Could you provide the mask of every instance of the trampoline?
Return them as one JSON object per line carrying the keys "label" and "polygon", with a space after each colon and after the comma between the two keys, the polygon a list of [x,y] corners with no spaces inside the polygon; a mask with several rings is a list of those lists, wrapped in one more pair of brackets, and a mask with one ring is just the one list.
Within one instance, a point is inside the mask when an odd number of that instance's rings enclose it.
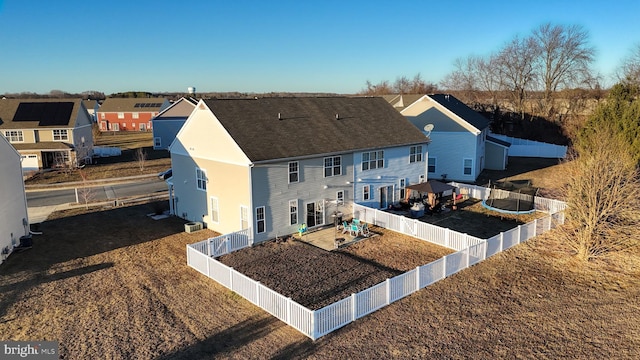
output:
{"label": "trampoline", "polygon": [[495,183],[488,198],[482,201],[482,206],[490,210],[507,214],[530,214],[535,212],[535,196],[537,189],[529,186],[529,184],[509,182]]}

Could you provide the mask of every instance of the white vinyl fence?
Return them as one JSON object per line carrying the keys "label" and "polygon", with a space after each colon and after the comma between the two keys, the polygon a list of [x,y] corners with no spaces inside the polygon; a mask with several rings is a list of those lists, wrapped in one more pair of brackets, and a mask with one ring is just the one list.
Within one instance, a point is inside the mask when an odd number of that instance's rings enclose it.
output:
{"label": "white vinyl fence", "polygon": [[93,156],[96,157],[101,157],[120,156],[121,154],[121,149],[117,147],[108,147],[94,146],[93,149]]}
{"label": "white vinyl fence", "polygon": [[354,214],[358,214],[365,221],[381,226],[393,226],[388,229],[412,235],[424,240],[436,239],[435,243],[459,250],[454,253],[392,278],[317,310],[311,310],[251,279],[218,261],[214,257],[251,245],[251,229],[206,240],[186,247],[188,265],[233,291],[314,340],[434,283],[482,261],[489,257],[551,229],[565,220],[562,212],[549,215],[495,236],[486,241],[434,226],[423,226],[410,219],[354,204]]}
{"label": "white vinyl fence", "polygon": [[567,150],[567,146],[552,144],[519,138],[515,138],[499,134],[495,134],[491,133],[490,136],[510,143],[511,145],[508,151],[509,156],[520,157],[560,158],[565,158]]}

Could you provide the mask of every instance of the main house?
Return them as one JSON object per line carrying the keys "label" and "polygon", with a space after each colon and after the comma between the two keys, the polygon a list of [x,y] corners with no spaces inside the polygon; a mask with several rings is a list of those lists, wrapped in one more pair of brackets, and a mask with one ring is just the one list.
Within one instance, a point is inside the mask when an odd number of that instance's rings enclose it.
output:
{"label": "main house", "polygon": [[434,94],[430,95],[399,95],[385,99],[427,136],[432,140],[429,147],[428,168],[428,174],[430,178],[440,178],[451,179],[464,182],[474,182],[483,169],[504,170],[507,164],[509,143],[489,136],[489,120],[460,101],[452,95],[444,94]]}
{"label": "main house", "polygon": [[0,135],[0,181],[2,184],[2,191],[0,191],[0,202],[2,205],[0,208],[0,263],[2,263],[19,243],[21,237],[29,234],[29,228],[26,198],[21,166],[21,156],[6,139],[3,135]]}
{"label": "main house", "polygon": [[165,98],[106,98],[96,113],[97,120],[100,125],[100,131],[148,131],[152,130],[152,118],[160,113],[161,111],[170,106],[170,102]]}
{"label": "main house", "polygon": [[333,223],[332,214],[348,209],[351,202],[377,208],[384,208],[404,197],[405,186],[426,180],[426,162],[428,139],[382,98],[308,97],[304,98],[217,99],[200,101],[170,147],[173,175],[168,181],[170,189],[170,205],[172,213],[190,221],[202,222],[211,229],[224,234],[251,227],[255,243],[293,233],[304,223],[310,228]]}
{"label": "main house", "polygon": [[175,137],[186,121],[188,117],[193,111],[198,102],[196,99],[183,97],[172,103],[169,107],[165,109],[152,119],[152,127],[154,143],[152,147],[156,150],[163,149],[168,149]]}
{"label": "main house", "polygon": [[36,170],[40,168],[51,168],[71,166],[83,161],[90,160],[93,148],[92,121],[81,99],[0,99],[0,130],[11,144],[23,157],[22,166],[24,170]]}

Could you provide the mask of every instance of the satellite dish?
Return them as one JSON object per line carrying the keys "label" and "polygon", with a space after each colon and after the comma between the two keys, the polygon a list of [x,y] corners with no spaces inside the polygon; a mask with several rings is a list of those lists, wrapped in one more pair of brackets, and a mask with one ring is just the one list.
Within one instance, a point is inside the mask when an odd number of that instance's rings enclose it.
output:
{"label": "satellite dish", "polygon": [[431,131],[434,129],[434,125],[432,124],[428,124],[424,126],[424,130],[427,134],[427,136],[429,136]]}

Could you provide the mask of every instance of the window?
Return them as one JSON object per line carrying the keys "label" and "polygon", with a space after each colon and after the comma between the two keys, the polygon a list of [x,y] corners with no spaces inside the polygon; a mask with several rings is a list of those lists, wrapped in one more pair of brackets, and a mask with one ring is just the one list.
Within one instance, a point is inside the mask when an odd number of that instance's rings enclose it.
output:
{"label": "window", "polygon": [[122,112],[118,112],[117,114],[117,118],[120,119],[124,119],[124,113]]}
{"label": "window", "polygon": [[363,188],[363,199],[365,200],[369,200],[371,199],[370,192],[370,185],[365,185]]}
{"label": "window", "polygon": [[265,224],[265,207],[259,207],[257,208],[256,209],[256,233],[263,233],[266,231]]}
{"label": "window", "polygon": [[341,175],[341,156],[336,156],[334,157],[330,157],[324,158],[324,177],[328,177]]}
{"label": "window", "polygon": [[247,229],[249,228],[248,215],[248,207],[244,206],[241,206],[240,209],[241,214],[240,218],[241,222],[241,229]]}
{"label": "window", "polygon": [[423,174],[421,175],[419,175],[419,183],[424,183],[425,181],[425,175]]}
{"label": "window", "polygon": [[131,125],[133,129],[134,128],[136,127],[136,123],[132,123]]}
{"label": "window", "polygon": [[132,114],[132,118],[135,119],[139,119],[139,113],[137,112],[133,112]]}
{"label": "window", "polygon": [[337,191],[336,196],[336,201],[337,205],[344,205],[344,190],[339,190],[341,191]]}
{"label": "window", "polygon": [[152,122],[148,121],[150,122],[147,122],[147,129],[151,130],[152,128]]}
{"label": "window", "polygon": [[197,189],[206,191],[206,186],[207,182],[206,171],[202,169],[198,168],[196,168],[196,179]]}
{"label": "window", "polygon": [[211,218],[212,222],[217,223],[219,223],[219,202],[217,197],[212,197],[210,198],[211,208]]}
{"label": "window", "polygon": [[367,152],[362,154],[362,171],[373,169],[382,168],[384,167],[384,153],[381,149],[380,151]]}
{"label": "window", "polygon": [[428,160],[428,173],[435,173],[436,171],[436,158],[434,157],[429,157]]}
{"label": "window", "polygon": [[122,122],[124,123],[121,124],[123,129],[126,129],[126,123]]}
{"label": "window", "polygon": [[105,119],[105,113],[101,113],[101,119]]}
{"label": "window", "polygon": [[463,159],[463,163],[464,163],[463,167],[463,171],[464,175],[471,175],[472,173],[473,160],[471,159]]}
{"label": "window", "polygon": [[289,162],[288,167],[289,179],[289,183],[297,183],[299,180],[299,176],[298,163],[299,162],[295,161],[293,162]]}
{"label": "window", "polygon": [[23,133],[21,130],[13,130],[11,131],[5,131],[5,136],[9,142],[24,142]]}
{"label": "window", "polygon": [[410,163],[421,162],[423,161],[422,154],[422,146],[411,146],[410,149]]}
{"label": "window", "polygon": [[406,189],[405,190],[406,180],[404,179],[399,179],[399,192],[400,198],[401,200],[405,199]]}
{"label": "window", "polygon": [[298,200],[290,200],[289,203],[290,224],[290,225],[294,225],[298,224]]}
{"label": "window", "polygon": [[159,137],[155,137],[154,140],[154,146],[156,147],[160,147],[161,145],[161,138]]}
{"label": "window", "polygon": [[119,131],[119,124],[117,123],[112,123],[111,125],[110,123],[111,130],[114,131]]}
{"label": "window", "polygon": [[68,133],[66,129],[57,129],[53,130],[53,140],[56,141],[61,141],[68,140]]}
{"label": "window", "polygon": [[144,123],[140,123],[139,130],[142,131],[146,131],[146,127]]}

